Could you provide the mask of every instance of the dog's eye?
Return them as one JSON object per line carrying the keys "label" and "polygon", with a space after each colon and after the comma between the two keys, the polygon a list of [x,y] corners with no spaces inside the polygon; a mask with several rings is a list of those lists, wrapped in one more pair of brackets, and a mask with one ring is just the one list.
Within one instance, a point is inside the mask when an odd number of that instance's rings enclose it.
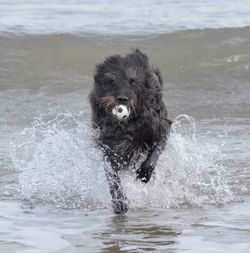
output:
{"label": "dog's eye", "polygon": [[115,84],[115,81],[112,79],[107,79],[103,81],[105,82],[104,83],[107,87],[107,85],[111,85],[111,86]]}

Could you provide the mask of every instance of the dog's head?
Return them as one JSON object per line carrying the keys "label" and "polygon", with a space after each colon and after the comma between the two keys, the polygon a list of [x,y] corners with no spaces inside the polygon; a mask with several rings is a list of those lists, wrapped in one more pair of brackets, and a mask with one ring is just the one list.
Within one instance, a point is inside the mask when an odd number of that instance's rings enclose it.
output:
{"label": "dog's head", "polygon": [[160,93],[162,83],[159,71],[151,67],[147,56],[137,49],[124,57],[117,55],[109,57],[101,64],[97,65],[94,77],[94,88],[90,96],[90,101],[94,110],[102,110],[107,116],[115,117],[120,121],[126,121],[136,117],[141,114],[144,108],[150,106],[150,104],[155,103],[155,99],[162,95]]}

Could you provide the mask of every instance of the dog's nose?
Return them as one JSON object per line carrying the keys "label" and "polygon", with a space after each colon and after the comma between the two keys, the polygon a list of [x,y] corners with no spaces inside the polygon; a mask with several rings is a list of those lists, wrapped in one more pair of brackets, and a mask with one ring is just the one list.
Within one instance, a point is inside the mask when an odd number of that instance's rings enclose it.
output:
{"label": "dog's nose", "polygon": [[128,102],[129,98],[127,96],[123,95],[119,95],[118,97],[117,95],[117,101],[121,103],[124,102],[122,103]]}

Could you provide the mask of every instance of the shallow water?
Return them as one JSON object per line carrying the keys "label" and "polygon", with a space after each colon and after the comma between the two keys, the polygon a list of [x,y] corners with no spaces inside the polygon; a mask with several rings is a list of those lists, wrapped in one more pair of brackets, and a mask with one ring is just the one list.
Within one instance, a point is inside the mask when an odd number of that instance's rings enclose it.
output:
{"label": "shallow water", "polygon": [[[81,13],[78,0],[66,14],[68,1],[62,6],[55,0],[53,9],[48,10],[49,4],[37,5],[32,1],[15,5],[11,2],[0,2],[0,12],[8,24],[0,22],[0,153],[0,252],[68,252],[214,252],[239,252],[248,253],[250,249],[250,116],[250,28],[227,28],[247,25],[249,21],[245,14],[250,6],[240,2],[237,6],[220,1],[225,11],[216,16],[212,6],[213,2],[194,1],[188,8],[186,2],[172,1],[170,7],[183,13],[183,18],[168,17],[165,6],[167,1],[161,1],[154,7],[163,12],[149,24],[143,18],[151,2],[146,0],[144,12],[132,19],[127,14],[125,26],[121,30],[121,24],[104,18],[103,25],[90,31],[82,29],[86,21],[85,15],[77,24],[64,25],[60,20],[75,17]],[[110,54],[125,54],[137,46],[148,54],[153,64],[160,67],[164,78],[164,99],[168,107],[170,118],[176,119],[166,150],[161,156],[153,179],[146,186],[135,180],[134,172],[122,174],[122,182],[129,199],[129,212],[122,217],[113,214],[106,180],[104,176],[102,155],[93,141],[94,133],[90,126],[90,109],[87,98],[91,89],[94,66]],[[93,27],[102,4],[99,0],[94,8],[88,1],[82,7],[84,12],[93,7],[91,23]],[[184,18],[189,10],[192,18],[188,24]],[[219,29],[184,30],[188,28],[202,28],[206,27]],[[115,9],[115,3],[110,1],[111,6],[108,13]],[[15,10],[17,14],[10,23],[11,14]],[[195,13],[204,11],[204,19]],[[38,23],[28,21],[36,16]],[[130,0],[122,7],[129,9]],[[212,18],[213,22],[209,25],[206,20]],[[134,5],[134,11],[141,6]],[[167,19],[173,22],[166,23]]]}
{"label": "shallow water", "polygon": [[[31,209],[18,203],[7,201],[2,201],[0,205],[0,215],[1,229],[6,232],[1,232],[1,252],[114,252],[207,252],[249,252],[249,232],[250,228],[249,223],[249,199],[245,203],[235,203],[226,207],[216,208],[212,207],[200,209],[195,208],[191,209],[132,209],[126,216],[117,216],[106,210],[76,210],[70,211],[53,208],[38,207]],[[7,214],[5,209],[9,209]]]}

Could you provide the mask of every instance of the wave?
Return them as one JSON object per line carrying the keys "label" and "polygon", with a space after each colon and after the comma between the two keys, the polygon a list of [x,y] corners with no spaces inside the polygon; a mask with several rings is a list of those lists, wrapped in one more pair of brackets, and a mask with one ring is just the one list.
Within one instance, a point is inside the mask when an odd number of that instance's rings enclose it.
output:
{"label": "wave", "polygon": [[37,89],[49,87],[53,87],[63,90],[70,86],[78,88],[83,86],[87,86],[92,77],[95,65],[111,54],[126,54],[133,48],[137,47],[148,54],[153,64],[159,66],[166,80],[170,83],[175,83],[181,85],[186,82],[203,85],[205,83],[211,86],[213,82],[230,85],[235,85],[235,82],[248,82],[250,76],[249,72],[250,64],[250,28],[226,29],[220,29],[192,30],[154,36],[94,36],[84,37],[67,34],[16,36],[0,36],[0,72],[1,88],[26,88]]}
{"label": "wave", "polygon": [[140,0],[136,1],[129,0],[125,1],[104,0],[96,0],[94,3],[90,1],[73,1],[68,0],[60,1],[44,1],[42,5],[37,5],[36,1],[26,1],[22,0],[18,1],[8,0],[10,1],[0,3],[0,14],[2,17],[0,27],[0,33],[25,34],[45,34],[62,33],[115,35],[142,34],[161,34],[180,30],[212,28],[239,27],[243,27],[250,24],[249,14],[250,10],[249,4],[242,0],[237,1],[237,5],[234,0],[208,1],[199,0],[193,1],[184,0],[182,1],[173,0],[165,1]]}

